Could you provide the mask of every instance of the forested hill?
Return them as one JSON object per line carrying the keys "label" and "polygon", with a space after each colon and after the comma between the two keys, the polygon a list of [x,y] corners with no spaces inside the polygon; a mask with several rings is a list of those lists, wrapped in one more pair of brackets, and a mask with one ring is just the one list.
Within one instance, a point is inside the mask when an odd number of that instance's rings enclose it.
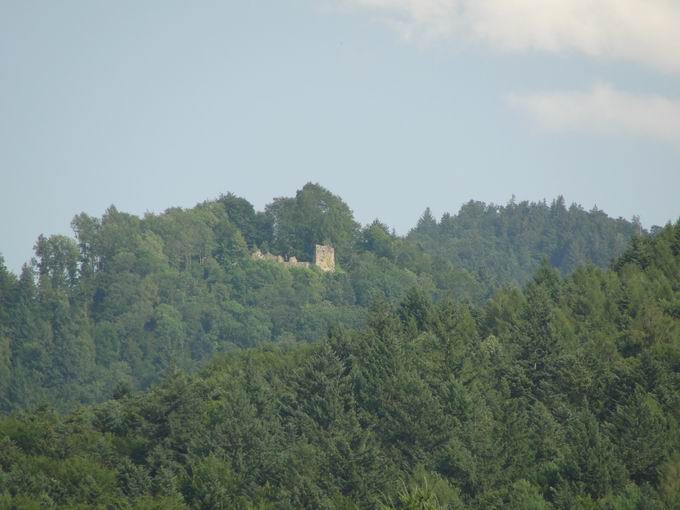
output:
{"label": "forested hill", "polygon": [[[44,409],[0,420],[0,503],[3,508],[286,509],[534,509],[539,510],[680,509],[680,222],[649,237],[637,237],[608,270],[585,265],[563,280],[557,271],[544,264],[524,289],[505,289],[483,305],[432,300],[426,291],[411,288],[398,305],[375,304],[365,327],[355,331],[333,327],[325,340],[312,344],[262,347],[223,354],[198,375],[188,376],[174,369],[146,394],[119,387],[114,399],[64,417]],[[189,286],[194,282],[179,272],[175,277]]]}
{"label": "forested hill", "polygon": [[[377,301],[396,305],[414,286],[436,301],[447,298],[481,304],[502,286],[524,284],[544,258],[564,273],[587,261],[603,267],[620,252],[636,230],[634,223],[611,219],[599,211],[586,212],[575,205],[567,210],[561,198],[552,203],[511,203],[503,208],[470,202],[455,216],[446,215],[437,223],[427,212],[409,236],[399,237],[378,221],[362,228],[345,202],[319,185],[307,184],[293,197],[276,199],[260,212],[246,200],[229,194],[187,210],[177,208],[139,218],[110,207],[100,219],[80,213],[72,222],[75,239],[64,236],[39,237],[35,247],[35,258],[18,277],[8,272],[0,260],[0,411],[48,403],[64,410],[77,403],[98,401],[110,397],[118,384],[143,389],[170,367],[192,370],[218,352],[270,342],[315,341],[325,337],[331,324],[355,329],[364,325],[369,305]],[[315,268],[287,268],[275,262],[253,260],[250,254],[256,249],[309,262],[316,243],[328,243],[335,247],[339,271],[327,274]]]}
{"label": "forested hill", "polygon": [[450,261],[454,266],[468,270],[488,289],[496,289],[509,284],[524,284],[532,277],[544,257],[564,275],[589,262],[603,268],[622,252],[639,226],[622,219],[614,220],[596,208],[588,212],[573,203],[567,210],[563,197],[559,197],[549,205],[545,202],[533,203],[512,201],[505,206],[488,205],[481,202],[470,201],[461,208],[457,215],[444,214],[438,223],[428,208],[415,228],[407,235],[407,240],[422,246],[428,254]]}

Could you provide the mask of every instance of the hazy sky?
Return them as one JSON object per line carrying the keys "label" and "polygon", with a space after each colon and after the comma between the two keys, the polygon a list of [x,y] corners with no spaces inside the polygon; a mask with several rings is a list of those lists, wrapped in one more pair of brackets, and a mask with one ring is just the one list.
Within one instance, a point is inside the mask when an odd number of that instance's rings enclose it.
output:
{"label": "hazy sky", "polygon": [[30,258],[38,234],[70,233],[69,220],[81,210],[99,216],[111,204],[137,214],[196,203],[232,190],[261,208],[275,196],[291,195],[307,181],[319,182],[344,198],[364,224],[377,217],[404,233],[428,205],[438,215],[472,199],[505,204],[514,193],[518,199],[538,200],[563,194],[568,202],[599,207],[614,216],[640,215],[646,227],[680,217],[680,3],[676,0],[378,0],[194,1],[0,0],[0,251],[13,271]]}

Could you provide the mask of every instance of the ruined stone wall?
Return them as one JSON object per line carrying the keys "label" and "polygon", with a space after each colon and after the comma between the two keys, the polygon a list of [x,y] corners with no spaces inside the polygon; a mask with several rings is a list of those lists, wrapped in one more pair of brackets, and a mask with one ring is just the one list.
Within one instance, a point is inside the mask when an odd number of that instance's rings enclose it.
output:
{"label": "ruined stone wall", "polygon": [[334,247],[327,245],[315,245],[315,265],[324,271],[335,271],[335,256]]}
{"label": "ruined stone wall", "polygon": [[[315,245],[315,259],[314,264],[322,270],[328,272],[335,271],[335,254],[333,246],[323,245]],[[264,260],[277,262],[287,267],[294,267],[309,268],[312,264],[305,261],[298,261],[296,257],[292,256],[287,261],[282,255],[275,255],[268,253],[264,253],[257,249],[251,256],[254,260]]]}
{"label": "ruined stone wall", "polygon": [[256,260],[264,260],[277,262],[287,267],[295,267],[310,268],[310,262],[299,261],[294,256],[287,260],[283,256],[279,255],[275,255],[268,253],[264,253],[259,250],[257,250],[252,254],[252,258]]}
{"label": "ruined stone wall", "polygon": [[310,263],[305,261],[298,261],[296,257],[292,256],[288,260],[284,262],[284,266],[285,265],[289,267],[301,267],[308,268],[310,267]]}

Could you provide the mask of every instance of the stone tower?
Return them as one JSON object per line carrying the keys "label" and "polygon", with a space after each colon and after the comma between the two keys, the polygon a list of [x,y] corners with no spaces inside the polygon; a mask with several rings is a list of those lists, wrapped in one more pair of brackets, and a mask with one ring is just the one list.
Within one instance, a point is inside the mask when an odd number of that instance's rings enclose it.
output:
{"label": "stone tower", "polygon": [[315,265],[324,271],[330,272],[335,270],[335,256],[334,247],[327,245],[315,245]]}

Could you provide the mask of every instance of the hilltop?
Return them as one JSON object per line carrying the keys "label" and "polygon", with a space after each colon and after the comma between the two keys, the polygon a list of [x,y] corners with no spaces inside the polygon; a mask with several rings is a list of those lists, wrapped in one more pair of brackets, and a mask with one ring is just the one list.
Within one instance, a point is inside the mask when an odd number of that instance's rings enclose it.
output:
{"label": "hilltop", "polygon": [[[427,287],[409,289],[397,303],[375,302],[363,326],[352,329],[335,326],[317,342],[309,344],[282,343],[232,351],[217,357],[197,375],[189,376],[175,368],[167,371],[161,382],[142,394],[120,385],[110,401],[81,409],[64,417],[44,409],[0,419],[1,502],[9,508],[111,508],[216,509],[221,508],[332,509],[386,508],[405,509],[678,509],[680,493],[680,221],[647,237],[636,237],[607,270],[583,265],[565,278],[544,262],[524,288],[506,288],[482,305],[433,298]],[[336,277],[313,270],[286,269],[267,262],[258,273],[294,274],[310,288],[317,277]],[[345,252],[343,267],[351,275],[353,252]],[[180,281],[191,288],[192,280],[179,274]]]}
{"label": "hilltop", "polygon": [[[171,367],[194,371],[217,353],[271,343],[287,344],[323,340],[331,328],[359,329],[365,325],[370,307],[380,303],[393,307],[415,286],[436,303],[445,299],[482,305],[502,287],[524,287],[544,260],[565,275],[583,263],[604,267],[622,252],[639,227],[631,222],[607,217],[601,210],[586,211],[576,205],[567,208],[560,197],[551,203],[510,203],[501,207],[471,201],[456,215],[446,215],[437,222],[427,210],[410,234],[400,238],[379,220],[361,227],[348,205],[339,197],[317,184],[307,184],[293,197],[277,198],[262,211],[257,211],[247,200],[228,194],[188,209],[172,208],[160,214],[148,214],[141,218],[110,207],[101,218],[78,214],[72,222],[74,238],[63,236],[40,237],[35,244],[35,258],[17,277],[0,265],[0,408],[5,412],[46,402],[61,409],[109,398],[117,387],[146,388]],[[335,271],[252,258],[259,251],[289,261],[314,261],[315,246],[324,244],[334,249]]]}

